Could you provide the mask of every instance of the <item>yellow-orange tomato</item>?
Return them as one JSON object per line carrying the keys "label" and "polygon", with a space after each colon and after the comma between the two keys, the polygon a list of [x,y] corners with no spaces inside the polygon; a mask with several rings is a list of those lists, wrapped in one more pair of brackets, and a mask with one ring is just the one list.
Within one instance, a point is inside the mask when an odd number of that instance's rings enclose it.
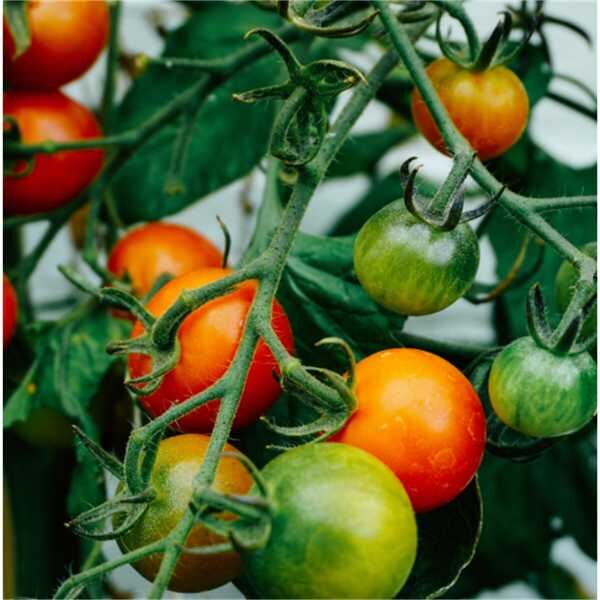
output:
{"label": "yellow-orange tomato", "polygon": [[[527,93],[520,79],[509,69],[503,66],[498,66],[479,72],[467,70],[445,58],[439,58],[427,67],[427,73],[441,100],[457,128],[473,147],[481,160],[486,160],[499,156],[507,150],[519,139],[527,124],[529,105]],[[412,95],[412,112],[416,125],[423,136],[437,149],[446,155],[447,153],[442,137],[420,93],[415,89]]]}
{"label": "yellow-orange tomato", "polygon": [[[174,436],[161,441],[153,468],[150,483],[156,495],[135,525],[118,539],[118,543],[123,552],[128,552],[159,540],[168,535],[184,515],[192,496],[194,479],[201,467],[208,447],[209,436],[196,434]],[[182,553],[176,564],[174,572],[168,586],[170,590],[182,592],[200,592],[223,585],[240,575],[241,561],[238,552],[224,552],[216,554],[204,555]],[[219,461],[212,489],[225,494],[246,494],[252,485],[252,478],[242,464],[235,457],[222,457]],[[224,538],[210,531],[203,525],[195,524],[185,542],[186,547],[207,547],[226,542]],[[134,568],[148,580],[153,581],[159,569],[163,555],[158,553],[133,563]],[[224,450],[230,452],[239,452],[227,443]],[[123,518],[120,514],[114,520],[116,526]],[[222,517],[232,519],[233,515],[225,513]]]}
{"label": "yellow-orange tomato", "polygon": [[[247,281],[237,286],[233,292],[206,303],[186,317],[178,332],[180,347],[180,358],[174,369],[167,373],[158,389],[151,394],[141,397],[140,402],[147,412],[154,417],[162,414],[173,404],[182,402],[205,389],[220,378],[226,371],[237,350],[248,312],[258,286],[255,281]],[[257,345],[233,426],[237,429],[247,426],[267,411],[279,396],[280,386],[274,375],[278,364],[267,346],[261,339]],[[222,278],[231,273],[228,269],[210,268],[192,272],[174,279],[161,288],[148,304],[147,309],[155,316],[160,316],[174,303],[182,291],[195,289]],[[184,432],[207,432],[212,429],[220,401],[215,400],[197,408],[174,423],[172,427]],[[289,352],[293,349],[293,339],[290,324],[281,306],[274,300],[272,308],[272,326]],[[129,370],[132,377],[144,376],[151,371],[152,361],[147,355],[129,354]],[[143,331],[143,326],[137,321],[132,331],[132,337],[138,337]]]}
{"label": "yellow-orange tomato", "polygon": [[132,229],[118,241],[111,251],[107,264],[109,271],[120,277],[129,276],[135,293],[140,296],[148,293],[159,276],[166,274],[176,277],[206,267],[220,267],[223,258],[221,253],[209,240],[190,228],[171,223],[153,222]]}
{"label": "yellow-orange tomato", "polygon": [[486,420],[483,408],[477,394],[466,377],[447,361],[433,354],[415,349],[402,348],[382,351],[365,358],[357,364],[355,378],[355,391],[359,407],[341,432],[334,437],[334,441],[346,443],[366,450],[384,462],[397,476],[403,484],[416,511],[427,511],[449,502],[465,488],[476,473],[483,456],[486,434]]}
{"label": "yellow-orange tomato", "polygon": [[93,64],[106,44],[110,25],[108,10],[105,2],[100,0],[28,0],[27,5],[27,16],[31,39],[30,45],[22,55],[14,59],[15,45],[5,17],[4,22],[4,70],[6,81],[14,88],[33,90],[52,90],[78,78]]}

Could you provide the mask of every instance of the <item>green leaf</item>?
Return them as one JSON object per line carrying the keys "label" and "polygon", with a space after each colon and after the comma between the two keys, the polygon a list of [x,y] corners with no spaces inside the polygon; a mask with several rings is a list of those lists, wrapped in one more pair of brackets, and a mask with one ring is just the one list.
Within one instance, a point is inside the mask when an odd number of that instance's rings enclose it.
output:
{"label": "green leaf", "polygon": [[[515,59],[508,64],[508,67],[515,71],[525,86],[529,100],[530,108],[533,108],[537,102],[545,96],[552,78],[552,72],[549,64],[547,63],[544,51],[540,45],[530,43],[525,50],[519,53]],[[517,47],[517,43],[510,42],[507,46],[507,53],[513,47]]]}
{"label": "green leaf", "polygon": [[355,278],[352,257],[354,237],[331,238],[299,234],[295,241],[283,275],[278,295],[292,324],[298,354],[314,365],[316,356],[327,357],[332,353],[314,348],[315,343],[325,337],[340,337],[349,343],[358,359],[384,348],[398,345],[396,336],[402,329],[406,318],[390,312],[378,306],[366,293]]}
{"label": "green leaf", "polygon": [[4,12],[8,26],[14,42],[15,48],[13,57],[6,57],[10,60],[14,60],[23,54],[27,50],[31,43],[31,38],[29,28],[27,9],[27,0],[4,0]]}
{"label": "green leaf", "polygon": [[[165,189],[175,141],[183,121],[170,124],[155,135],[127,162],[117,176],[113,186],[120,216],[126,223],[153,220],[178,212],[190,204],[248,173],[264,155],[268,146],[274,106],[272,102],[247,105],[234,102],[231,97],[232,93],[282,81],[281,63],[273,56],[269,56],[244,69],[210,94],[196,115],[185,151],[179,161],[182,190],[177,194],[166,194]],[[256,27],[276,28],[282,21],[276,14],[261,10],[248,3],[237,4],[234,11],[225,3],[215,3],[195,12],[184,25],[168,35],[163,55],[170,57],[221,58],[248,45],[243,39],[245,32]],[[195,70],[171,69],[153,64],[133,85],[119,109],[118,122],[120,131],[138,126],[173,97],[196,82],[202,75]]]}
{"label": "green leaf", "polygon": [[397,598],[430,598],[440,596],[452,587],[464,569],[472,560],[480,535],[482,524],[482,506],[479,488],[476,478],[457,498],[448,504],[435,510],[417,515],[418,539],[418,550],[415,565],[409,579]]}

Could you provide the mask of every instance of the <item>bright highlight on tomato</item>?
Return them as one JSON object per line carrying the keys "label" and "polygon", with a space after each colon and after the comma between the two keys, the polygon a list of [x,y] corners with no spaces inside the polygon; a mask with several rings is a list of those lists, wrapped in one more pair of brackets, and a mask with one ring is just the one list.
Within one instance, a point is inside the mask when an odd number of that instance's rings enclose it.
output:
{"label": "bright highlight on tomato", "polygon": [[18,304],[15,291],[12,285],[6,275],[3,275],[3,346],[6,348],[10,342],[14,334],[18,315]]}
{"label": "bright highlight on tomato", "polygon": [[[458,129],[474,149],[481,160],[488,160],[504,153],[519,139],[527,124],[529,108],[529,101],[526,90],[518,77],[509,69],[503,66],[498,66],[478,72],[463,68],[442,56],[427,67],[427,73],[450,117]],[[412,112],[415,123],[422,135],[437,149],[444,154],[448,153],[440,133],[420,93],[415,89],[412,96]]]}
{"label": "bright highlight on tomato", "polygon": [[584,352],[576,355],[560,356],[538,346],[531,337],[523,337],[513,342],[503,349],[493,362],[488,383],[489,396],[493,408],[500,420],[513,429],[534,437],[554,437],[574,432],[586,425],[596,413],[597,392],[596,381],[597,373],[596,364],[588,352]]}
{"label": "bright highlight on tomato", "polygon": [[209,240],[190,228],[172,223],[152,222],[132,229],[125,234],[112,249],[107,264],[108,270],[119,277],[123,277],[127,274],[132,284],[134,293],[142,297],[149,292],[157,278],[166,273],[175,277],[206,267],[221,267],[223,257],[221,253]]}
{"label": "bright highlight on tomato", "polygon": [[14,60],[15,45],[5,17],[4,22],[4,77],[11,87],[32,90],[53,90],[76,79],[91,67],[106,44],[110,25],[109,13],[105,2],[101,0],[29,0],[26,5],[31,42],[27,50]]}
{"label": "bright highlight on tomato", "polygon": [[334,440],[364,449],[384,462],[403,483],[416,512],[431,510],[454,499],[472,480],[482,460],[486,437],[486,420],[483,408],[476,392],[466,377],[447,361],[433,354],[416,349],[402,348],[382,351],[369,356],[357,363],[355,377],[355,393],[359,406],[342,431],[335,436]]}
{"label": "bright highlight on tomato", "polygon": [[[201,467],[209,444],[209,436],[196,434],[174,436],[161,441],[151,476],[150,485],[157,495],[135,525],[117,540],[120,548],[125,553],[161,539],[168,535],[184,515],[192,496],[194,479]],[[206,555],[196,555],[184,552],[180,556],[167,589],[179,592],[200,592],[223,585],[238,576],[241,569],[240,556],[235,552]],[[241,495],[248,492],[252,484],[252,479],[243,465],[233,457],[222,457],[219,462],[212,488],[220,493]],[[195,524],[184,545],[189,548],[211,546],[227,542],[225,538],[210,531],[201,524]],[[150,582],[154,580],[161,564],[162,554],[154,554],[131,565]],[[228,452],[239,452],[227,443],[224,450]],[[123,521],[115,517],[113,525],[117,526]],[[235,518],[230,513],[222,518]]]}
{"label": "bright highlight on tomato", "polygon": [[[6,214],[34,214],[58,208],[73,199],[94,179],[101,169],[104,153],[98,149],[84,149],[36,155],[32,172],[22,176],[4,176],[4,210]],[[35,143],[51,140],[57,142],[70,142],[103,136],[100,127],[91,111],[60,92],[39,93],[10,91],[4,94],[4,115],[14,117],[17,121],[23,143]],[[19,173],[26,171],[24,163]]]}
{"label": "bright highlight on tomato", "polygon": [[[249,281],[241,284],[231,293],[213,300],[189,314],[179,329],[180,359],[176,367],[165,376],[160,387],[150,395],[140,397],[140,401],[145,410],[153,417],[159,416],[175,403],[180,403],[207,388],[225,373],[237,350],[247,315],[257,287],[257,282]],[[256,349],[239,407],[234,422],[234,429],[243,428],[256,420],[269,409],[279,395],[280,387],[275,375],[278,364],[265,343],[261,339]],[[232,272],[228,269],[210,268],[192,272],[174,279],[161,288],[148,304],[147,309],[155,316],[160,316],[174,303],[182,291],[195,289],[224,277]],[[219,401],[215,400],[199,407],[176,422],[173,427],[184,432],[207,432],[211,430],[218,410]],[[293,337],[289,322],[279,302],[274,300],[272,310],[272,325],[288,351],[293,351]],[[147,355],[129,354],[129,369],[132,377],[138,377],[151,372],[151,360]],[[134,325],[132,337],[142,335],[143,327],[139,322]]]}
{"label": "bright highlight on tomato", "polygon": [[401,589],[409,575],[415,560],[417,544],[417,530],[414,514],[404,488],[389,469],[363,451],[340,444],[323,443],[294,448],[278,456],[264,467],[263,474],[271,490],[274,509],[271,534],[265,548],[243,554],[244,570],[260,598],[393,598]]}
{"label": "bright highlight on tomato", "polygon": [[477,238],[468,224],[464,223],[449,231],[438,231],[411,214],[406,208],[403,201],[397,201],[389,204],[372,216],[359,231],[354,245],[354,266],[359,281],[370,297],[385,308],[404,315],[424,315],[440,311],[456,301],[472,286],[479,263],[479,248]]}

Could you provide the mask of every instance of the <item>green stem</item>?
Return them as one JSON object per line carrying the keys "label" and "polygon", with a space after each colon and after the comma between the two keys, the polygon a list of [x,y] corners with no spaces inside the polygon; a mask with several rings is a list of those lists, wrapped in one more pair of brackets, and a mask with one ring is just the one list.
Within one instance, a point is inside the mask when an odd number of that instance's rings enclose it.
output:
{"label": "green stem", "polygon": [[122,4],[120,0],[113,0],[110,4],[110,35],[108,45],[107,64],[101,108],[101,119],[104,132],[106,133],[112,130],[114,117],[114,99],[118,67],[119,47],[118,39]]}
{"label": "green stem", "polygon": [[597,107],[593,108],[586,106],[578,101],[563,95],[563,94],[557,92],[547,91],[546,98],[550,99],[579,113],[589,118],[594,121],[597,121]]}
{"label": "green stem", "polygon": [[481,50],[481,45],[478,34],[473,22],[468,14],[465,10],[462,2],[450,1],[445,1],[439,0],[438,3],[447,13],[460,22],[466,34],[469,47],[470,60],[475,61]]}
{"label": "green stem", "polygon": [[586,196],[556,197],[548,198],[530,198],[528,201],[530,209],[538,212],[542,212],[554,210],[569,209],[596,208],[597,204],[597,196],[588,195]]}

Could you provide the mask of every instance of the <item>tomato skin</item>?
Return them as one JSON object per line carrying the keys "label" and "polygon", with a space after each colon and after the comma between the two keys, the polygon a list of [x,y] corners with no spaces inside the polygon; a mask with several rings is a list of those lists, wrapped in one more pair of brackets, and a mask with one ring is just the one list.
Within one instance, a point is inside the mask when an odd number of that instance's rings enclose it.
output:
{"label": "tomato skin", "polygon": [[[526,90],[518,77],[509,69],[503,66],[498,66],[479,72],[469,71],[443,57],[436,60],[427,67],[427,73],[450,117],[458,129],[477,153],[480,159],[485,161],[503,154],[507,150],[519,139],[527,124],[529,108],[529,101]],[[414,121],[421,134],[438,150],[447,155],[448,153],[440,133],[420,93],[415,89],[412,95],[411,107]]]}
{"label": "tomato skin", "polygon": [[[160,387],[150,395],[140,397],[140,401],[145,410],[154,418],[165,412],[171,405],[181,402],[205,389],[220,378],[226,371],[236,351],[242,334],[244,323],[257,287],[256,281],[247,281],[240,285],[231,293],[213,300],[191,313],[184,321],[178,332],[181,350],[180,359],[176,367],[165,376]],[[273,374],[277,369],[277,362],[262,339],[257,345],[233,427],[238,430],[250,424],[269,409],[280,393],[280,387]],[[147,305],[147,309],[156,317],[162,314],[175,302],[182,290],[198,288],[232,273],[229,269],[209,268],[195,271],[173,279],[157,292]],[[171,425],[178,431],[203,433],[212,430],[220,402],[216,400],[199,407]],[[291,352],[293,348],[293,338],[290,324],[281,306],[275,300],[273,304],[272,324],[285,347]],[[151,360],[147,355],[129,354],[129,370],[132,378],[144,375],[151,371]],[[144,330],[138,321],[134,326],[131,336],[137,338]]]}
{"label": "tomato skin", "polygon": [[[556,300],[559,310],[564,313],[573,295],[573,287],[577,281],[579,276],[578,270],[566,259],[561,265],[557,273],[555,284],[555,288]],[[583,336],[590,336],[597,330],[597,308],[595,307],[584,323],[582,330]],[[595,259],[597,258],[597,247],[596,242],[591,242],[584,245],[581,249],[585,254]]]}
{"label": "tomato skin", "polygon": [[27,12],[32,44],[21,56],[12,61],[15,49],[13,39],[5,17],[4,22],[4,72],[6,80],[12,88],[20,88],[30,90],[52,90],[76,79],[91,67],[106,44],[110,25],[108,9],[104,1],[60,0],[34,0],[27,3]]}
{"label": "tomato skin", "polygon": [[269,541],[263,549],[243,553],[244,570],[260,598],[393,598],[402,587],[409,575],[416,556],[417,538],[416,520],[404,488],[384,465],[366,453],[342,444],[321,443],[297,448],[284,452],[265,466],[263,474],[273,495],[275,509]]}
{"label": "tomato skin", "polygon": [[[6,214],[34,214],[58,208],[74,198],[92,181],[101,169],[104,152],[98,149],[83,149],[36,155],[33,171],[24,177],[4,177],[4,210]],[[11,91],[4,94],[4,113],[17,119],[23,143],[34,143],[46,141],[69,142],[103,136],[100,127],[91,111],[59,92],[40,93]]]}
{"label": "tomato skin", "polygon": [[[133,528],[124,533],[117,541],[121,551],[125,553],[163,538],[176,526],[185,513],[192,495],[194,479],[201,466],[209,444],[209,436],[197,434],[186,434],[163,439],[160,444],[151,477],[150,485],[156,493],[155,498]],[[220,554],[204,555],[181,554],[168,587],[171,591],[184,592],[200,592],[223,585],[239,575],[241,568],[240,556],[234,551]],[[225,494],[245,494],[251,488],[252,478],[239,461],[232,457],[222,457],[219,462],[212,489]],[[209,546],[224,543],[226,539],[210,531],[201,524],[195,524],[185,542],[186,547]],[[162,554],[154,554],[131,565],[149,581],[154,580],[160,566]],[[226,444],[225,451],[240,453],[233,446]],[[117,527],[122,521],[115,517],[113,522]],[[234,518],[231,514],[223,518]]]}
{"label": "tomato skin", "polygon": [[566,356],[558,356],[538,346],[531,337],[522,337],[507,345],[494,360],[488,383],[488,388],[491,404],[499,419],[513,429],[534,437],[554,437],[577,431],[589,422],[596,412],[596,364],[588,352]]}
{"label": "tomato skin", "polygon": [[357,364],[355,375],[355,392],[359,407],[345,426],[333,439],[365,450],[381,460],[393,471],[404,485],[416,512],[423,512],[436,508],[450,501],[465,489],[476,473],[484,454],[486,435],[486,420],[483,408],[477,394],[466,377],[452,365],[436,355],[416,349],[401,348],[381,351],[365,358]]}
{"label": "tomato skin", "polygon": [[405,207],[403,201],[396,201],[386,206],[369,218],[358,233],[354,248],[354,267],[359,281],[370,297],[385,308],[404,315],[425,315],[443,310],[463,295],[473,283],[479,262],[479,249],[476,236],[468,224],[461,224],[451,231],[437,231],[411,214]]}
{"label": "tomato skin", "polygon": [[12,285],[6,275],[3,275],[3,345],[5,349],[8,346],[14,334],[18,316],[18,304],[15,291]]}
{"label": "tomato skin", "polygon": [[107,264],[108,270],[119,277],[123,277],[127,273],[132,283],[134,293],[140,296],[147,294],[158,277],[166,273],[177,276],[206,267],[220,267],[223,259],[221,252],[207,239],[190,228],[171,223],[153,222],[134,228],[126,233],[116,244],[111,251]]}

